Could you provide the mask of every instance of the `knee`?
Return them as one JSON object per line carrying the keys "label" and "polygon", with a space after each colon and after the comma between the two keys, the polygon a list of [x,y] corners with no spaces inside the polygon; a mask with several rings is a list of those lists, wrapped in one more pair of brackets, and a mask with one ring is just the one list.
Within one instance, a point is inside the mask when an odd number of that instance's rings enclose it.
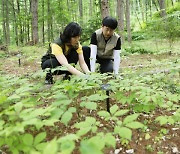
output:
{"label": "knee", "polygon": [[49,59],[47,60],[42,63],[41,62],[41,66],[43,70],[47,68],[54,68],[61,65],[60,64],[56,59]]}
{"label": "knee", "polygon": [[110,63],[106,63],[105,65],[101,65],[100,68],[100,72],[103,73],[109,73],[107,72],[112,73],[113,71],[113,66],[112,62],[108,62]]}
{"label": "knee", "polygon": [[107,72],[112,73],[113,72],[113,68],[111,67],[104,67],[106,68],[102,67],[101,66],[100,72],[103,73],[109,73]]}
{"label": "knee", "polygon": [[41,67],[43,71],[45,69],[48,68],[52,68],[52,66],[50,64],[49,60],[44,61],[46,62],[41,63]]}

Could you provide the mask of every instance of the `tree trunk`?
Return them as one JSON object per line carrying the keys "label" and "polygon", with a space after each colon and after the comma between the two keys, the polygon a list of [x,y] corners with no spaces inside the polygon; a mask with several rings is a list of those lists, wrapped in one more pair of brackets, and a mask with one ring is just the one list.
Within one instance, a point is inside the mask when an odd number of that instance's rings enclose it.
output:
{"label": "tree trunk", "polygon": [[118,30],[119,28],[121,39],[123,45],[124,42],[124,34],[123,36],[124,28],[124,0],[117,0],[117,9],[118,23]]}
{"label": "tree trunk", "polygon": [[15,8],[14,4],[14,0],[12,0],[12,4],[13,14],[13,21],[14,25],[13,26],[15,34],[15,40],[17,47],[19,45],[18,36],[18,29],[17,20]]}
{"label": "tree trunk", "polygon": [[104,17],[109,16],[109,4],[108,0],[101,0],[101,14],[102,18],[106,18]]}
{"label": "tree trunk", "polygon": [[47,19],[48,31],[48,42],[52,41],[51,40],[51,17],[50,4],[50,0],[48,0],[47,5],[48,10],[47,11],[48,15]]}
{"label": "tree trunk", "polygon": [[92,14],[92,12],[93,8],[92,10],[93,6],[92,0],[90,0],[89,9],[89,14],[91,18]]}
{"label": "tree trunk", "polygon": [[32,19],[32,38],[33,44],[37,44],[39,40],[38,31],[38,0],[31,0],[31,5]]}
{"label": "tree trunk", "polygon": [[152,0],[153,4],[155,5],[156,11],[160,11],[159,10],[158,8],[155,0]]}
{"label": "tree trunk", "polygon": [[131,43],[132,39],[131,32],[130,19],[130,1],[128,0],[126,0],[126,14],[125,12],[126,18],[126,23],[128,38],[128,42]]}
{"label": "tree trunk", "polygon": [[82,26],[83,23],[83,7],[82,0],[79,0],[79,8],[80,22]]}
{"label": "tree trunk", "polygon": [[144,4],[142,0],[142,2],[139,0],[139,5],[141,9],[142,21],[144,22],[145,21],[144,12]]}
{"label": "tree trunk", "polygon": [[18,24],[19,22],[20,32],[20,37],[19,38],[21,43],[23,44],[23,36],[22,23],[20,12],[20,4],[19,0],[16,0],[17,4],[18,20],[19,21]]}
{"label": "tree trunk", "polygon": [[25,34],[26,38],[25,37],[26,43],[29,42],[28,37],[28,24],[29,26],[28,21],[28,9],[27,0],[24,0],[25,13],[26,17],[24,21],[24,26],[25,32],[24,30]]}
{"label": "tree trunk", "polygon": [[149,4],[150,3],[149,5],[150,9],[149,7],[150,11],[150,17],[152,17],[152,1],[150,0]]}
{"label": "tree trunk", "polygon": [[45,43],[45,29],[44,26],[45,28],[45,24],[44,11],[44,0],[42,0],[42,41],[44,45]]}
{"label": "tree trunk", "polygon": [[5,10],[6,14],[6,28],[7,34],[6,32],[7,38],[7,43],[9,46],[10,42],[10,32],[9,19],[9,10],[8,5],[9,7],[8,2],[7,0],[5,1],[5,5],[6,11]]}
{"label": "tree trunk", "polygon": [[159,0],[160,11],[160,15],[162,18],[166,16],[165,4],[165,0]]}
{"label": "tree trunk", "polygon": [[7,43],[7,36],[6,25],[5,12],[5,0],[2,0],[2,16],[3,20],[2,24],[3,30],[3,38],[6,45]]}

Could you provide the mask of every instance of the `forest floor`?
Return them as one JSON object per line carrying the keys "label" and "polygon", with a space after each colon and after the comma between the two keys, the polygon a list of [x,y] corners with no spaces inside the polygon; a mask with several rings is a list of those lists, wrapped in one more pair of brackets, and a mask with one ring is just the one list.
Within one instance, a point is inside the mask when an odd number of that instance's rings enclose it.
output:
{"label": "forest floor", "polygon": [[[173,115],[171,114],[177,110],[163,110],[163,108],[158,108],[150,114],[141,113],[145,115],[140,117],[140,121],[142,122],[146,121],[148,126],[148,131],[145,133],[143,133],[138,130],[134,130],[132,140],[127,144],[122,145],[122,143],[116,135],[116,148],[107,148],[103,150],[103,153],[112,154],[124,153],[149,154],[169,154],[173,153],[177,154],[180,153],[180,128],[178,123],[171,125],[160,125],[154,122],[157,117],[163,115]],[[0,70],[1,76],[5,75],[16,76],[24,78],[32,76],[37,71],[41,70],[40,63],[41,65],[40,59],[42,51],[45,52],[46,49],[42,48],[33,47],[23,48],[23,52],[20,58],[20,67],[19,64],[19,57],[17,56],[18,52],[16,49],[14,51],[10,51],[8,55],[4,54],[4,51],[0,51]],[[168,73],[169,69],[168,67],[168,62],[179,63],[180,55],[178,52],[169,54],[169,52],[165,52],[158,54],[129,54],[122,57],[121,61],[120,70],[122,74],[126,71],[123,70],[132,70],[134,72],[142,74],[147,73],[151,74],[162,73]],[[62,131],[65,134],[70,134],[75,132],[74,128],[67,127],[61,123],[57,123],[56,127],[60,129],[60,132],[59,132],[51,127],[45,127],[47,134],[47,139],[48,141],[52,139],[56,136],[62,136]],[[70,122],[74,124],[78,117],[75,114]],[[110,123],[102,121],[103,125],[110,129],[112,128],[106,125]],[[80,113],[87,115],[85,108]],[[79,150],[75,148],[74,153],[79,153]],[[112,104],[110,105],[116,104],[115,100],[111,100]],[[44,83],[44,76],[39,81]],[[179,109],[179,102],[175,103],[178,107],[175,109]],[[90,114],[96,116],[95,110]],[[103,128],[99,128],[99,132],[103,131]],[[37,132],[30,132],[34,134],[37,134]],[[60,78],[56,77],[56,81]],[[117,105],[123,108],[120,104]],[[100,121],[102,119],[96,118]],[[26,50],[28,52],[24,52]],[[179,95],[179,93],[176,94]]]}

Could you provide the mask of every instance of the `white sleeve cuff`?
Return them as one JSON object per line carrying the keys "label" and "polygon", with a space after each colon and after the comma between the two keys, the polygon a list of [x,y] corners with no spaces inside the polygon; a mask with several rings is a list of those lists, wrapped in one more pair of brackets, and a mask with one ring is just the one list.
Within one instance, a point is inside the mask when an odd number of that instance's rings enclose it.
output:
{"label": "white sleeve cuff", "polygon": [[91,50],[90,59],[90,66],[91,72],[95,72],[95,65],[96,61],[97,49],[97,45],[95,45],[91,44],[90,46]]}
{"label": "white sleeve cuff", "polygon": [[120,65],[120,50],[114,50],[113,52],[114,60],[113,71],[114,69],[114,74],[118,74]]}

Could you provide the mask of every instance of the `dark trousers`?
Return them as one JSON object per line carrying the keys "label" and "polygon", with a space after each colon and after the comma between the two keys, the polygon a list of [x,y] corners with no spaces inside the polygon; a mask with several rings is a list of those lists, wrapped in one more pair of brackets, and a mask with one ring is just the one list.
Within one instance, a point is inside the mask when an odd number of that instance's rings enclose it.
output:
{"label": "dark trousers", "polygon": [[[59,66],[61,66],[61,65],[55,57],[51,57],[53,58],[48,59],[45,61],[41,63],[41,66],[43,70],[47,68],[55,68]],[[68,55],[66,55],[67,60],[69,64],[77,64],[78,60],[79,60],[78,56],[78,52],[77,54],[76,50],[72,49],[73,50],[69,51]],[[83,51],[84,59],[89,69],[90,69],[90,52],[89,47],[83,46],[82,50],[83,48]],[[62,74],[71,75],[71,73],[67,71],[57,70],[53,72],[49,71],[47,74],[46,79],[52,78],[52,75],[60,75]]]}
{"label": "dark trousers", "polygon": [[[113,70],[113,60],[111,59],[105,59],[98,57],[98,54],[96,57],[96,62],[100,64],[100,73],[106,73],[111,72],[112,74]],[[92,52],[90,51],[90,47],[86,47],[88,48],[85,50],[89,50],[88,53]],[[90,58],[89,56],[88,60]],[[90,64],[90,61],[89,62]]]}

